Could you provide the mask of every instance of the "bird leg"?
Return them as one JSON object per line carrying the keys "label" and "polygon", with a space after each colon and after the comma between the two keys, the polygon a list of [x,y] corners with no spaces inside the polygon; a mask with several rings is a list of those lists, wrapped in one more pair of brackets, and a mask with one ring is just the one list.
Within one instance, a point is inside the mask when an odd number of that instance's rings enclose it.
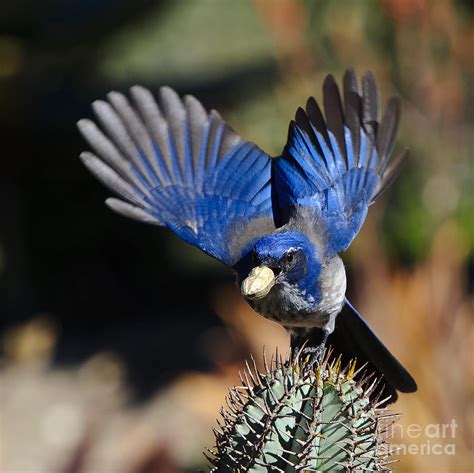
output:
{"label": "bird leg", "polygon": [[325,351],[326,342],[330,333],[329,331],[323,328],[301,329],[290,328],[291,340],[291,346],[293,354],[301,353],[305,358],[308,354],[310,356],[309,363],[311,366],[321,362]]}

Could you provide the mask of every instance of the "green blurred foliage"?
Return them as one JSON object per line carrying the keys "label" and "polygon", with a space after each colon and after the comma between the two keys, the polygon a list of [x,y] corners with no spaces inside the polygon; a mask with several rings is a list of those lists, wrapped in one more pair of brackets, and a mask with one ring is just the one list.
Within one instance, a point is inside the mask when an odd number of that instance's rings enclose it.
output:
{"label": "green blurred foliage", "polygon": [[110,38],[104,48],[104,59],[101,68],[105,77],[114,83],[118,79],[123,81],[138,80],[162,84],[168,81],[176,83],[189,81],[189,75],[195,80],[204,81],[230,70],[237,70],[244,65],[264,60],[272,54],[272,45],[256,15],[251,2],[247,1],[234,2],[205,0],[200,2],[189,0],[182,0],[175,3],[162,14],[151,15],[139,24],[131,25]]}

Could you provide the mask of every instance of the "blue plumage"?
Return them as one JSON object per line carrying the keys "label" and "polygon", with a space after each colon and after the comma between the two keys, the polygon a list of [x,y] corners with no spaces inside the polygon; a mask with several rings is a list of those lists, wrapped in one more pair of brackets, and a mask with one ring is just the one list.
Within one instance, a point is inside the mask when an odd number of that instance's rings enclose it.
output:
{"label": "blue plumage", "polygon": [[[291,123],[287,144],[281,157],[273,162],[273,191],[278,211],[277,224],[282,225],[301,207],[307,208],[327,236],[327,255],[330,256],[346,250],[359,231],[365,219],[368,207],[384,181],[384,153],[369,137],[378,118],[376,113],[367,129],[358,120],[355,129],[351,129],[349,124],[344,123],[341,100],[338,89],[332,76],[328,76],[324,84],[327,125],[324,121],[318,105],[311,97],[308,101],[306,111],[299,109],[296,115],[296,121]],[[362,111],[362,97],[357,111],[357,117]],[[392,127],[398,127],[398,119],[392,120]],[[352,72],[348,71],[345,76],[353,76]],[[375,85],[370,79],[366,78],[369,83]]]}
{"label": "blue plumage", "polygon": [[270,181],[271,165],[269,156],[253,144],[244,141],[234,133],[215,111],[208,114],[197,100],[187,95],[182,102],[173,90],[165,87],[160,90],[161,110],[148,90],[135,86],[131,91],[137,110],[132,107],[124,96],[115,92],[108,95],[110,103],[94,102],[94,111],[110,137],[105,136],[91,120],[79,120],[78,127],[97,154],[83,153],[81,158],[91,171],[124,200],[110,199],[106,202],[115,210],[128,216],[168,227],[185,241],[198,247],[231,267],[240,255],[241,249],[231,234],[242,233],[252,219],[259,219],[263,226],[272,228],[272,214]]}
{"label": "blue plumage", "polygon": [[[396,390],[413,391],[417,386],[408,373],[389,352],[345,299],[346,279],[343,263],[338,254],[348,248],[363,224],[369,206],[395,177],[404,155],[390,163],[400,115],[398,99],[390,98],[382,122],[379,116],[378,92],[373,75],[369,72],[363,77],[361,93],[354,70],[348,70],[344,76],[343,97],[332,75],[327,77],[323,85],[324,115],[314,98],[308,99],[305,110],[299,108],[289,128],[288,139],[281,156],[272,159],[254,144],[241,139],[215,111],[207,112],[195,98],[186,95],[183,100],[169,87],[160,88],[159,105],[148,90],[138,86],[131,88],[132,106],[124,95],[114,92],[108,94],[108,102],[97,101],[92,106],[103,131],[93,122],[86,119],[79,121],[78,127],[95,152],[83,152],[81,157],[86,166],[119,197],[107,199],[107,204],[117,212],[140,221],[168,227],[179,237],[234,269],[243,296],[258,313],[283,325],[292,334],[292,345],[296,348],[308,339],[317,358],[330,334],[343,352],[354,346],[352,353],[370,362],[372,367],[386,376],[386,392],[396,399]],[[341,315],[344,337],[339,337],[336,318],[345,306],[355,315]]]}

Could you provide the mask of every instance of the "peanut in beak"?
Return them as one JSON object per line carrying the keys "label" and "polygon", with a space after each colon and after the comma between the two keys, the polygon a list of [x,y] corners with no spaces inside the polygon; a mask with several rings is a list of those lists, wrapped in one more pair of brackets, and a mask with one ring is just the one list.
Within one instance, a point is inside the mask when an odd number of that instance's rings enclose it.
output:
{"label": "peanut in beak", "polygon": [[247,278],[245,278],[241,285],[241,292],[243,296],[249,299],[256,300],[264,298],[275,284],[275,274],[271,269],[265,266],[259,266],[252,269]]}

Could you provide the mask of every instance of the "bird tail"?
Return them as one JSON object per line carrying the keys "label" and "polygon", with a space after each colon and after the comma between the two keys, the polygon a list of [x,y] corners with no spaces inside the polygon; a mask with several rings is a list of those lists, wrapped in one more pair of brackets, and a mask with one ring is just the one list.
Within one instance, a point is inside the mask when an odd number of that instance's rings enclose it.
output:
{"label": "bird tail", "polygon": [[381,381],[376,392],[381,395],[380,399],[389,398],[387,403],[395,402],[397,398],[397,391],[406,392],[413,392],[417,390],[416,382],[399,361],[395,358],[362,317],[346,298],[346,303],[342,312],[337,316],[335,329],[328,339],[327,344],[334,349],[333,356],[342,356],[342,362],[347,363],[352,359],[357,358],[358,367],[366,363],[366,373],[374,372]]}

